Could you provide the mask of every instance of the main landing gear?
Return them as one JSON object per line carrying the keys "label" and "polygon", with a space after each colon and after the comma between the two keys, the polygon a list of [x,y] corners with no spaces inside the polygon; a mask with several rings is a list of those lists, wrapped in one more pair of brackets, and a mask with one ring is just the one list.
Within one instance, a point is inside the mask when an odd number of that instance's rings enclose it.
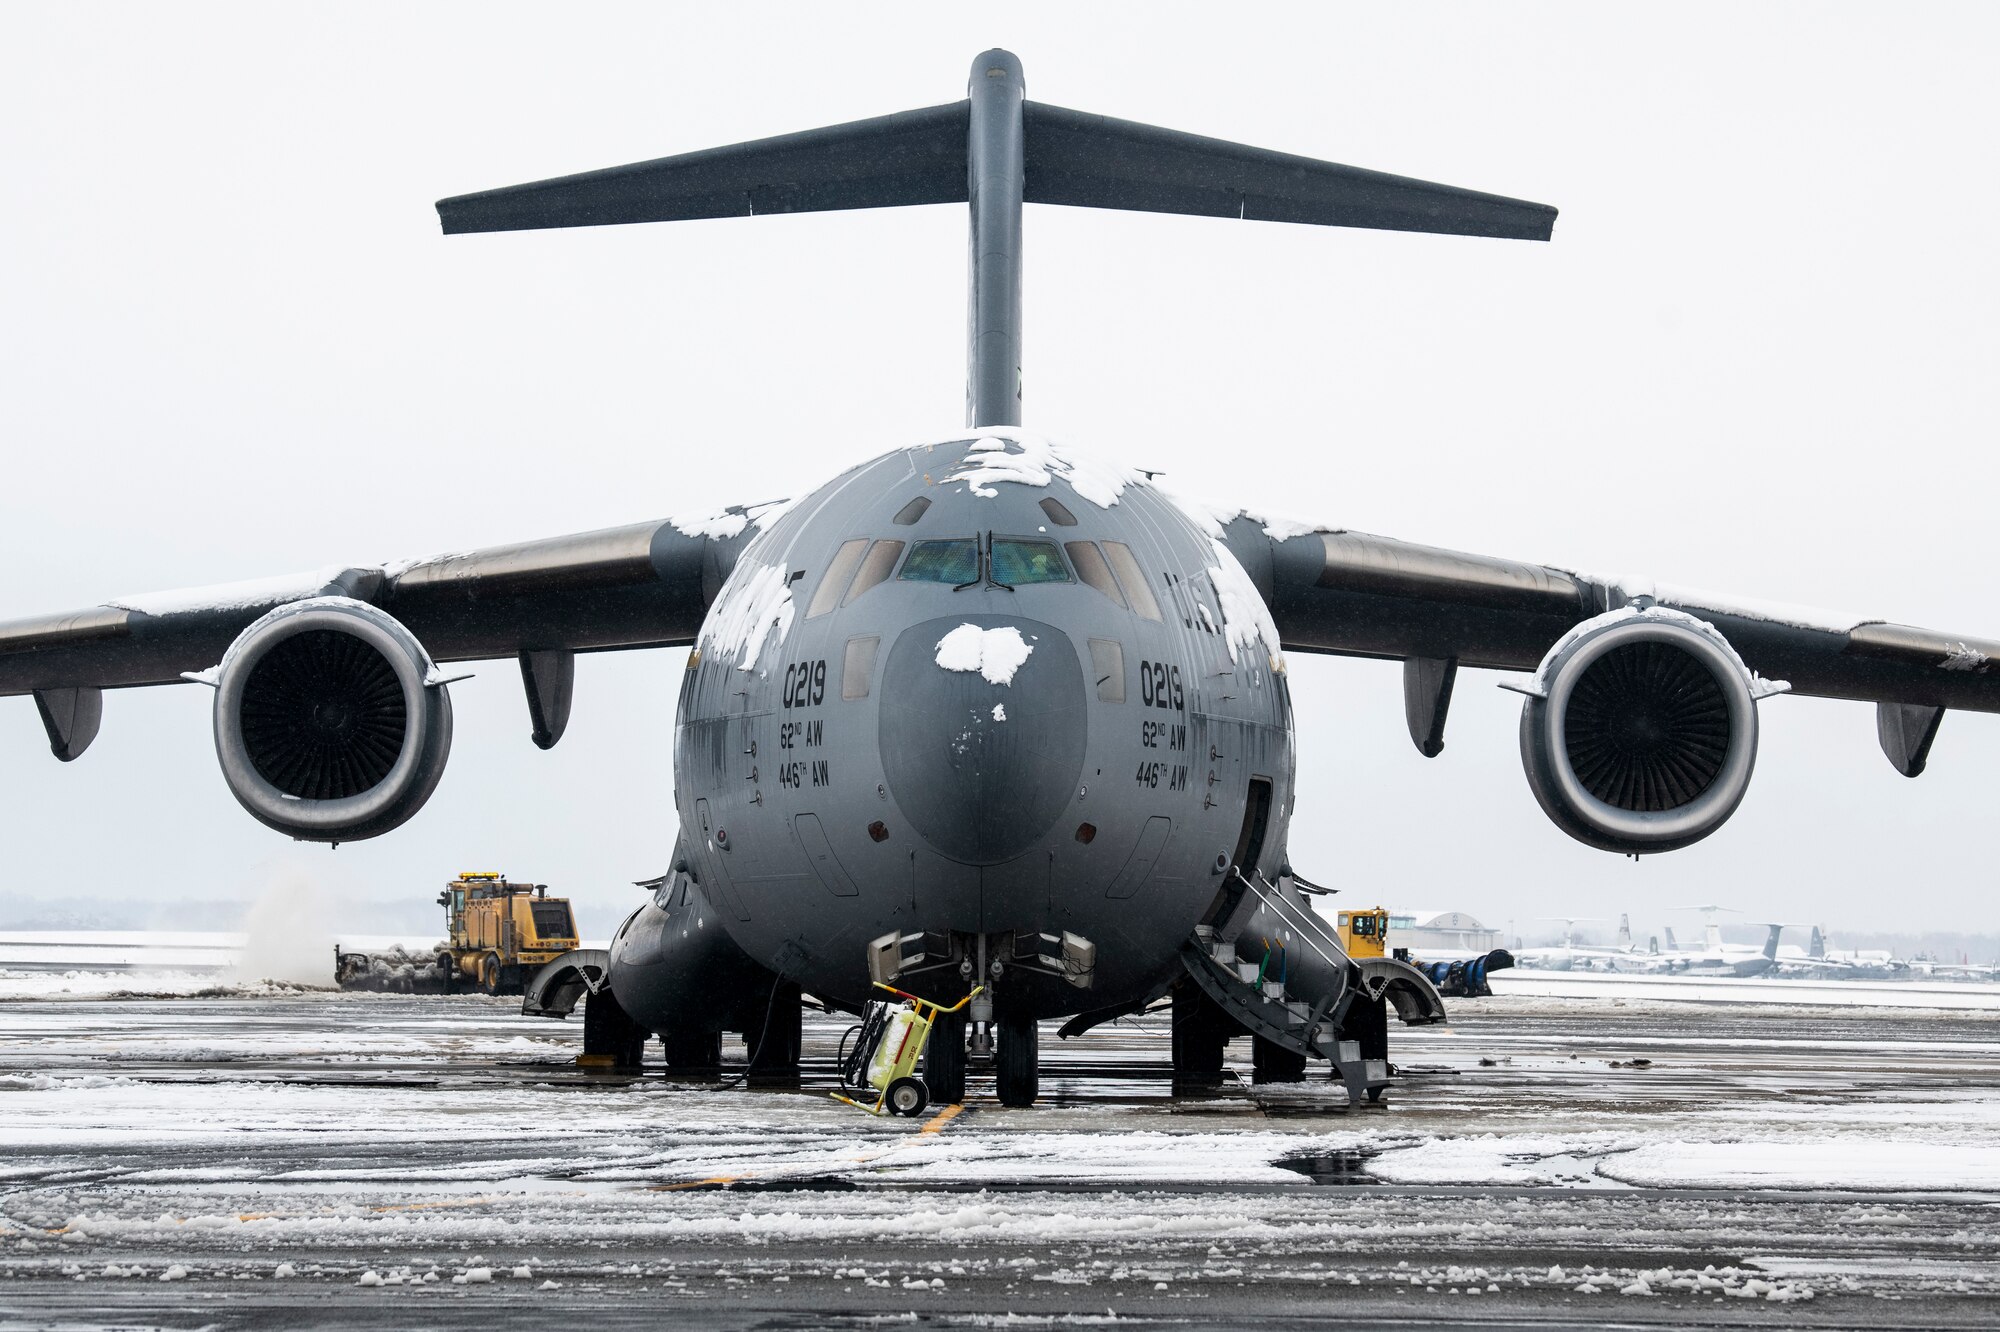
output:
{"label": "main landing gear", "polygon": [[629,1016],[608,988],[589,994],[584,1003],[584,1053],[578,1064],[637,1071],[642,1065],[648,1032]]}
{"label": "main landing gear", "polygon": [[1222,1082],[1227,1042],[1242,1030],[1190,980],[1182,979],[1173,988],[1171,995],[1171,1053],[1175,1089],[1195,1090],[1219,1087]]}

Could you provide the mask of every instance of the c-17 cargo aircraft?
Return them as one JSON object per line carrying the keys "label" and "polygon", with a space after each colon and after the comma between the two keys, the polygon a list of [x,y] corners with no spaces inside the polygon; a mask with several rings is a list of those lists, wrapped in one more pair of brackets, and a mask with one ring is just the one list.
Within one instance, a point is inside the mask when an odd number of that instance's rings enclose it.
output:
{"label": "c-17 cargo aircraft", "polygon": [[670,1067],[713,1066],[723,1031],[743,1032],[759,1067],[796,1065],[802,991],[837,1009],[859,1008],[877,980],[948,1003],[983,985],[974,1007],[931,1037],[924,1073],[933,1100],[962,1099],[968,1059],[990,1063],[1004,1104],[1037,1098],[1038,1021],[1066,1018],[1063,1034],[1169,1000],[1177,1075],[1216,1077],[1229,1038],[1252,1035],[1258,1077],[1290,1080],[1325,1059],[1357,1103],[1387,1087],[1387,1018],[1441,1020],[1436,992],[1395,958],[1351,959],[1306,900],[1313,887],[1289,862],[1295,739],[1285,653],[1337,653],[1401,662],[1410,739],[1436,756],[1461,666],[1521,673],[1520,751],[1533,794],[1558,828],[1593,847],[1634,856],[1686,847],[1723,825],[1744,797],[1757,750],[1759,703],[1781,690],[1876,702],[1882,749],[1906,776],[1921,773],[1945,709],[2000,711],[1999,644],[1874,620],[1818,617],[1694,592],[1206,508],[1022,429],[1022,222],[1026,203],[1525,240],[1550,238],[1554,208],[1029,102],[1016,57],[996,49],[973,61],[967,97],[948,105],[443,200],[437,207],[447,234],[955,203],[970,207],[967,429],[860,463],[789,501],[398,563],[107,604],[0,624],[0,693],[32,694],[57,758],[75,760],[98,732],[105,690],[192,680],[212,687],[215,748],[225,782],[250,815],[289,837],[334,843],[386,834],[417,813],[442,779],[452,740],[451,662],[517,658],[536,744],[554,746],[568,718],[576,653],[688,646],[673,748],[679,837],[670,866],[598,961],[580,958],[539,979],[530,1003],[559,1010],[586,990],[586,1048],[630,1061],[656,1035]]}

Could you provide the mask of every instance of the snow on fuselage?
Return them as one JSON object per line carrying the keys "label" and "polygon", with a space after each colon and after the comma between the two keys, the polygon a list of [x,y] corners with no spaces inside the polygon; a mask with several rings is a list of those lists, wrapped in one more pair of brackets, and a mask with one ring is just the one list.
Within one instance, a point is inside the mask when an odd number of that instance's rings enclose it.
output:
{"label": "snow on fuselage", "polygon": [[[1232,863],[1276,874],[1292,801],[1293,735],[1285,676],[1268,615],[1240,566],[1192,515],[1137,474],[1088,464],[1020,431],[974,431],[954,441],[892,452],[839,476],[776,516],[741,552],[688,659],[677,723],[674,769],[685,873],[699,889],[681,929],[722,928],[755,962],[843,1003],[867,997],[869,942],[888,935],[986,938],[1002,965],[995,1000],[1046,1017],[1105,1007],[1138,997],[1176,969],[1176,950],[1214,900]],[[1090,943],[1095,965],[1086,979],[1008,963],[1039,934]],[[634,965],[620,978],[615,957],[613,984],[629,1009],[645,1010]],[[908,982],[957,997],[968,985],[955,969]],[[644,913],[674,907],[672,882],[626,929],[644,929]],[[1246,849],[1246,809],[1267,811]]]}

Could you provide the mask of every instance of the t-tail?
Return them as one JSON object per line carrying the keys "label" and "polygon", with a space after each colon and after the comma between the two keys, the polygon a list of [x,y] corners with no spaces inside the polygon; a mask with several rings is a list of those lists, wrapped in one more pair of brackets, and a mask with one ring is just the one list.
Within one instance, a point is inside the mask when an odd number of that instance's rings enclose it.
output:
{"label": "t-tail", "polygon": [[1022,204],[1033,203],[1516,239],[1549,240],[1557,210],[1545,205],[1370,171],[1028,101],[1020,61],[997,48],[974,60],[965,101],[446,199],[436,204],[446,234],[583,226],[964,202],[970,210],[967,413],[970,427],[1021,424]]}

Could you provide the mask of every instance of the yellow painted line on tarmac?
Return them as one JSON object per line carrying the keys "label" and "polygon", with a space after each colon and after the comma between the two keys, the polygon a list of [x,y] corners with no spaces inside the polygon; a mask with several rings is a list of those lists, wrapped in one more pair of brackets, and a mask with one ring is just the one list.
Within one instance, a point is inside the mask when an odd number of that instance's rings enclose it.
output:
{"label": "yellow painted line on tarmac", "polygon": [[946,1107],[921,1127],[920,1134],[935,1134],[940,1132],[955,1118],[965,1110],[964,1104],[954,1104]]}
{"label": "yellow painted line on tarmac", "polygon": [[[870,1164],[907,1148],[915,1139],[940,1133],[967,1108],[963,1104],[946,1107],[921,1126],[917,1133],[882,1149],[868,1152],[847,1159],[850,1164]],[[693,1181],[645,1186],[646,1191],[661,1192],[682,1191],[707,1187],[718,1187],[759,1178],[763,1172],[752,1171],[740,1175],[718,1176]]]}
{"label": "yellow painted line on tarmac", "polygon": [[716,1176],[694,1181],[648,1186],[646,1191],[680,1191],[705,1187],[726,1185],[752,1178],[752,1175],[732,1175],[728,1176]]}
{"label": "yellow painted line on tarmac", "polygon": [[518,1197],[483,1196],[466,1199],[454,1199],[402,1204],[382,1204],[369,1207],[369,1211],[377,1213],[481,1206],[510,1201],[518,1201]]}

